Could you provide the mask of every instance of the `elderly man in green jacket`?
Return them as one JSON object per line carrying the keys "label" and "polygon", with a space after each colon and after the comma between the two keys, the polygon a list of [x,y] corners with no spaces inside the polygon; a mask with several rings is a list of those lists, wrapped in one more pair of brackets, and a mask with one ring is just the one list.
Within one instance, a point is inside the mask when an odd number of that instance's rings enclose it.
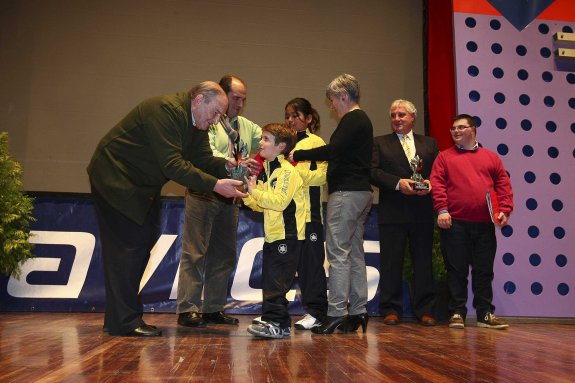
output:
{"label": "elderly man in green jacket", "polygon": [[161,330],[142,321],[143,309],[138,293],[140,281],[148,261],[151,249],[159,233],[160,194],[163,185],[172,180],[188,188],[203,192],[215,191],[225,197],[244,198],[245,194],[235,189],[243,182],[226,178],[236,161],[213,157],[210,147],[207,131],[210,125],[216,123],[227,108],[228,101],[225,93],[216,82],[207,81],[194,86],[189,92],[159,96],[143,101],[124,117],[99,143],[88,167],[90,182],[100,229],[101,246],[104,268],[106,295],[106,307],[104,328],[109,334],[142,337],[161,336]]}

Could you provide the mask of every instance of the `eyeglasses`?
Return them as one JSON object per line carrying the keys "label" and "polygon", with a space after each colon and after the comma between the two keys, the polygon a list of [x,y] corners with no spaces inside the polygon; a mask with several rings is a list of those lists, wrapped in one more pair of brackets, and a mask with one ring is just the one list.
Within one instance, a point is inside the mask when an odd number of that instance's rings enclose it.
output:
{"label": "eyeglasses", "polygon": [[449,129],[452,131],[461,131],[467,128],[470,128],[470,126],[462,125],[456,125],[458,126],[454,126]]}

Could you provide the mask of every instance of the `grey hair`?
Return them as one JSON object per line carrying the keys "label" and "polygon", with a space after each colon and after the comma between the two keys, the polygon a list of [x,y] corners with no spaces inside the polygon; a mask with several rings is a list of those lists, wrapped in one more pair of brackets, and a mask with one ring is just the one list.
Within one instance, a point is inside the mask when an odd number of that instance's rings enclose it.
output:
{"label": "grey hair", "polygon": [[412,102],[411,102],[407,100],[400,99],[396,99],[398,100],[393,101],[390,107],[389,113],[391,116],[391,112],[393,108],[403,107],[410,114],[416,119],[417,117],[417,110]]}
{"label": "grey hair", "polygon": [[326,94],[327,98],[340,96],[344,93],[347,94],[351,102],[359,103],[360,97],[360,87],[359,83],[355,77],[351,75],[347,74],[342,74],[337,77],[331,81],[327,87]]}
{"label": "grey hair", "polygon": [[202,94],[205,98],[207,103],[216,97],[220,95],[222,96],[226,96],[222,88],[216,83],[212,81],[203,81],[192,88],[189,92],[191,99],[194,99],[197,95]]}

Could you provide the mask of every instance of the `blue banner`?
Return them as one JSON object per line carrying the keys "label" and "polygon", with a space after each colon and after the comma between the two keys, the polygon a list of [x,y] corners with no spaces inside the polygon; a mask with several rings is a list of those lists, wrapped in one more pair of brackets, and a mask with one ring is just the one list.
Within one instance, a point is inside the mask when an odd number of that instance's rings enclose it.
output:
{"label": "blue banner", "polygon": [[[99,232],[92,199],[87,197],[36,197],[34,215],[38,219],[31,226],[35,257],[23,264],[20,278],[0,277],[0,311],[38,311],[103,312],[105,303],[103,268],[100,253]],[[157,240],[141,282],[141,294],[146,312],[175,312],[179,263],[184,213],[184,204],[182,198],[170,198],[162,201],[161,220],[161,234]],[[226,311],[230,313],[261,314],[261,263],[263,239],[263,215],[241,208],[240,213],[237,249],[237,267],[230,279]],[[365,235],[366,264],[368,279],[368,311],[372,314],[377,314],[378,304],[376,295],[379,278],[379,248],[377,222],[377,213],[374,208],[369,215]],[[293,288],[288,295],[290,314],[303,314],[296,277]]]}

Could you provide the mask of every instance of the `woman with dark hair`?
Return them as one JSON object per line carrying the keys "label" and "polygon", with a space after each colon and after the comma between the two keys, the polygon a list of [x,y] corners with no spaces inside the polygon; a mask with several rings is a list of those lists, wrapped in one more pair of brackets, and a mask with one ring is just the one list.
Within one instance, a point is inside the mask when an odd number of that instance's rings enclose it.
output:
{"label": "woman with dark hair", "polygon": [[[301,302],[308,313],[294,325],[296,329],[308,330],[323,323],[327,314],[327,282],[324,268],[325,252],[324,245],[322,203],[323,187],[326,183],[327,161],[300,161],[294,165],[304,181],[304,193],[307,207],[306,218],[306,237],[303,245],[298,268],[298,279],[301,292]],[[294,98],[285,105],[285,124],[297,133],[297,143],[294,150],[300,150],[311,149],[325,145],[323,139],[314,134],[320,127],[319,115],[306,98]]]}

